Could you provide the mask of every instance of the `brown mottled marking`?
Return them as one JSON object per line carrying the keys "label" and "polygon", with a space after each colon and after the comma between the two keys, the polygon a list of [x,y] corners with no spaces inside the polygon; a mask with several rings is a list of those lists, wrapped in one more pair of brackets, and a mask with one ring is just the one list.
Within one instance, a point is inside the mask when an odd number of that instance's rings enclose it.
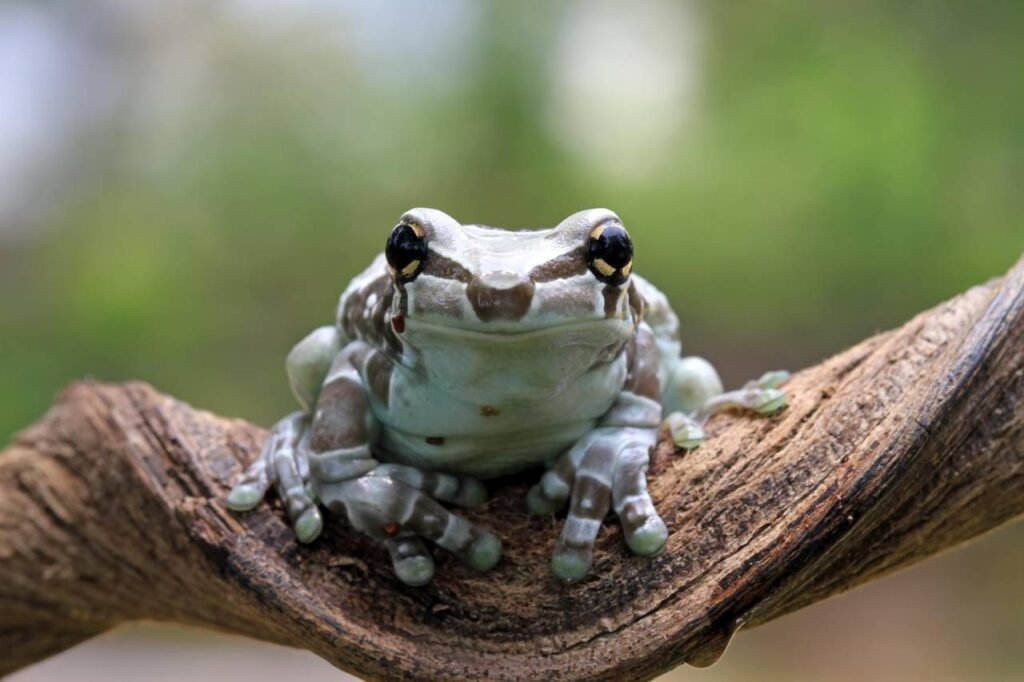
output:
{"label": "brown mottled marking", "polygon": [[658,400],[660,396],[660,387],[657,374],[660,360],[660,356],[653,333],[647,325],[641,325],[627,347],[628,372],[624,390],[643,396]]}
{"label": "brown mottled marking", "polygon": [[417,495],[409,521],[416,525],[414,529],[417,534],[435,542],[443,536],[447,526],[448,514],[435,502],[425,495]]}
{"label": "brown mottled marking", "polygon": [[583,245],[575,249],[565,253],[533,268],[529,274],[530,278],[536,282],[545,282],[582,275],[588,271],[586,260],[587,246]]}
{"label": "brown mottled marking", "polygon": [[425,442],[431,445],[438,446],[444,445],[445,441],[444,437],[437,436],[425,437]]}
{"label": "brown mottled marking", "polygon": [[[586,474],[576,476],[573,489],[573,502],[569,514],[578,518],[600,520],[604,518],[610,505],[611,491],[608,484]],[[571,542],[566,542],[571,546],[575,545]]]}
{"label": "brown mottled marking", "polygon": [[[385,324],[384,318],[391,305],[394,293],[391,276],[385,272],[376,278],[361,290],[352,291],[346,299],[343,308],[339,313],[339,322],[346,336],[352,339],[362,339],[373,345],[380,345],[384,337]],[[377,301],[368,309],[367,302],[374,295]],[[369,316],[365,315],[369,309]]]}
{"label": "brown mottled marking", "polygon": [[391,363],[383,353],[374,351],[367,359],[364,372],[366,382],[372,396],[385,406],[389,406],[390,382],[393,368]]}
{"label": "brown mottled marking", "polygon": [[629,286],[627,291],[628,295],[628,302],[633,314],[634,322],[637,325],[643,318],[646,307],[646,303],[639,291],[634,282],[630,281]]}
{"label": "brown mottled marking", "polygon": [[334,449],[355,447],[365,444],[367,440],[366,419],[369,408],[366,392],[360,384],[350,378],[342,377],[324,385],[317,403],[317,410],[311,429],[310,446],[314,452],[323,452]]}
{"label": "brown mottled marking", "polygon": [[459,281],[464,283],[468,283],[472,280],[473,276],[471,272],[463,266],[457,262],[433,251],[430,251],[421,274],[429,275],[443,279]]}
{"label": "brown mottled marking", "polygon": [[496,407],[489,405],[482,405],[480,408],[480,412],[481,416],[488,417],[492,417],[496,416],[500,414],[500,410]]}
{"label": "brown mottled marking", "polygon": [[486,322],[498,320],[519,320],[526,314],[530,307],[535,289],[533,280],[525,279],[508,288],[497,288],[486,285],[478,279],[474,279],[466,289],[466,295],[478,317],[482,321]]}
{"label": "brown mottled marking", "polygon": [[604,314],[606,319],[619,317],[618,312],[619,303],[624,292],[620,287],[608,284],[603,288],[604,306]]}

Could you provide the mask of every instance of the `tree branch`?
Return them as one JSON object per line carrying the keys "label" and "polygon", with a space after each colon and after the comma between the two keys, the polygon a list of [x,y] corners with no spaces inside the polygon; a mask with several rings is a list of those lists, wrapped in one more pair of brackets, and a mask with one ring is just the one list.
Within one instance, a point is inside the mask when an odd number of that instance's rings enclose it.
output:
{"label": "tree branch", "polygon": [[424,588],[407,588],[394,579],[385,553],[337,521],[312,547],[298,546],[276,502],[241,518],[227,511],[222,500],[230,484],[256,452],[265,432],[249,424],[199,412],[142,384],[116,386],[83,382],[67,388],[51,411],[0,454],[0,652],[0,673],[10,672],[127,620],[144,618],[198,624],[311,650],[339,667],[370,678],[643,680],[682,662],[705,666],[717,659],[737,627],[761,623],[953,546],[1024,512],[1024,259],[1005,278],[974,289],[796,376],[790,381],[791,406],[770,420],[728,415],[712,420],[708,443],[692,453],[678,455],[663,441],[652,463],[651,492],[672,533],[666,550],[654,559],[629,556],[616,524],[609,522],[598,542],[593,576],[578,585],[564,586],[549,575],[548,558],[557,532],[554,521],[531,519],[522,511],[526,482],[512,481],[471,518],[497,530],[507,554],[491,574],[475,575],[441,553],[436,581]]}

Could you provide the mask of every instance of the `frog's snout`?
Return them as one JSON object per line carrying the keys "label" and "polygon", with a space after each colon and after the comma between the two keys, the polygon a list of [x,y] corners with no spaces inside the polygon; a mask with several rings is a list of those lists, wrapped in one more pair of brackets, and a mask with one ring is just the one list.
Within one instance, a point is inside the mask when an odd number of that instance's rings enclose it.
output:
{"label": "frog's snout", "polygon": [[522,319],[529,310],[535,290],[535,284],[528,276],[506,271],[496,271],[473,277],[466,289],[466,294],[478,318],[484,322],[499,320],[513,321]]}

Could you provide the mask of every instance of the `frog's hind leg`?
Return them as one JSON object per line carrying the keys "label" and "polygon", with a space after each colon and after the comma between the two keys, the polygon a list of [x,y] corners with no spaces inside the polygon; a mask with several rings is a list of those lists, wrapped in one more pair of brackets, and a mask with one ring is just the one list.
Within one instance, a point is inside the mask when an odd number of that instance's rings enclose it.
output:
{"label": "frog's hind leg", "polygon": [[696,448],[704,439],[704,425],[710,417],[719,412],[731,409],[746,409],[762,414],[771,414],[786,405],[785,393],[777,387],[789,377],[788,371],[772,371],[734,391],[724,392],[720,378],[711,364],[702,358],[691,356],[679,359],[671,369],[663,398],[664,411],[668,415],[665,420],[677,445],[687,449]]}
{"label": "frog's hind leg", "polygon": [[369,475],[388,477],[422,491],[438,500],[464,507],[478,506],[487,500],[487,490],[481,481],[473,477],[452,475],[438,472],[420,470],[414,467],[395,464],[380,464]]}
{"label": "frog's hind leg", "polygon": [[[425,569],[423,559],[414,562],[407,561],[414,556],[426,557],[426,549],[410,540],[410,536],[416,536],[434,543],[457,556],[470,567],[481,572],[490,570],[500,558],[501,546],[496,536],[449,511],[426,493],[391,476],[372,473],[354,479],[331,483],[321,483],[319,491],[321,499],[336,513],[344,512],[355,528],[374,538],[385,541],[391,554],[400,578],[405,581],[407,569],[415,580]],[[420,567],[413,570],[413,563]]]}

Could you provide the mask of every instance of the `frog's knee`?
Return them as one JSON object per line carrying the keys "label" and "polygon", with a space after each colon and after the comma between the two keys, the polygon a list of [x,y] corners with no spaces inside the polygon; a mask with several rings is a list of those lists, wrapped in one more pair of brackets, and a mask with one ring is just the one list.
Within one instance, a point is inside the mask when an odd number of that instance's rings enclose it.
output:
{"label": "frog's knee", "polygon": [[707,360],[696,356],[687,356],[679,359],[670,370],[663,398],[665,414],[680,411],[686,413],[694,412],[709,399],[724,392],[723,385],[716,370]]}

